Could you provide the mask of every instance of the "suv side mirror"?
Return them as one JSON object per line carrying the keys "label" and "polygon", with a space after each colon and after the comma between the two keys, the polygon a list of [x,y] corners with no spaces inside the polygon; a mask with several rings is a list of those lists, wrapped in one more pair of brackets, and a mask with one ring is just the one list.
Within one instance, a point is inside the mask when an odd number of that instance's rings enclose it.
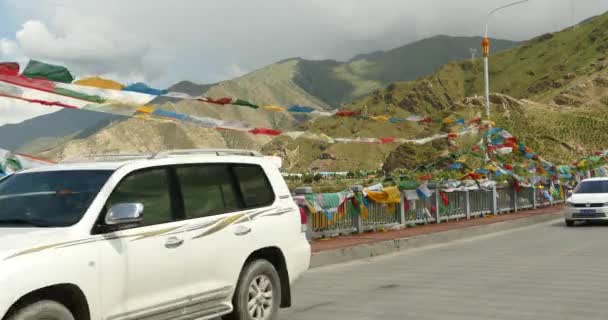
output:
{"label": "suv side mirror", "polygon": [[139,223],[143,221],[143,217],[144,205],[140,203],[120,203],[111,207],[108,212],[105,219],[105,223],[108,225],[115,225],[128,224]]}

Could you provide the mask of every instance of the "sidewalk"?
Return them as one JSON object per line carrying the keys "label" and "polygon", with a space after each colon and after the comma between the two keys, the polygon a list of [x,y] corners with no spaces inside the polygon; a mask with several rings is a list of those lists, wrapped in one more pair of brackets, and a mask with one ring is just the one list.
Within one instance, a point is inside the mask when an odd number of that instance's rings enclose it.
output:
{"label": "sidewalk", "polygon": [[534,210],[521,211],[516,213],[511,213],[468,220],[452,221],[439,224],[430,224],[413,227],[408,227],[401,230],[393,230],[382,232],[373,232],[341,237],[314,240],[311,244],[313,253],[321,252],[377,243],[386,241],[409,238],[417,236],[471,227],[521,219],[536,216],[552,214],[558,218],[564,206],[558,205]]}

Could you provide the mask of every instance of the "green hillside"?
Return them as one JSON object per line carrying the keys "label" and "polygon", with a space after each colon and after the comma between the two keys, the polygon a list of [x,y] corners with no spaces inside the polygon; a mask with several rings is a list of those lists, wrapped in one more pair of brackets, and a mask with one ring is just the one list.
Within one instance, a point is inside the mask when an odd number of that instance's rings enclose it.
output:
{"label": "green hillside", "polygon": [[[608,70],[608,14],[604,14],[574,28],[540,36],[509,50],[492,54],[490,58],[491,91],[497,93],[492,95],[492,118],[499,127],[506,129],[548,160],[560,163],[568,163],[599,150],[608,149]],[[426,115],[441,119],[449,115],[468,118],[484,113],[482,59],[467,60],[444,64],[434,74],[412,81],[397,82],[355,100],[348,108],[352,110],[366,110],[371,113],[400,117],[407,115]],[[353,167],[351,163],[337,161],[357,152],[359,158],[352,162],[363,165],[360,169],[377,169],[382,166],[387,170],[402,168],[410,169],[432,162],[435,158],[469,148],[475,139],[458,139],[455,145],[409,146],[383,146],[383,150],[369,149],[368,145],[329,145],[321,152],[313,150],[318,155],[326,154],[318,159],[297,158],[294,167],[315,169],[320,158],[324,158],[324,167],[342,171]],[[303,126],[313,131],[340,137],[378,137],[393,136],[410,138],[428,136],[436,132],[450,130],[437,125],[379,123],[367,120],[336,118],[321,118]],[[288,148],[296,149],[305,143],[295,140],[286,144]],[[377,158],[382,156],[386,158],[381,166],[377,166]],[[273,152],[272,143],[266,151]],[[393,62],[393,67],[398,68],[399,63]]]}

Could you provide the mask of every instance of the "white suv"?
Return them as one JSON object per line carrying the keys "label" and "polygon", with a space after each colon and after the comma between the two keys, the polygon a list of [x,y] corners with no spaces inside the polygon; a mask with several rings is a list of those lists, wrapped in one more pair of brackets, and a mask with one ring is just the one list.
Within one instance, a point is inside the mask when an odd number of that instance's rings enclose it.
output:
{"label": "white suv", "polygon": [[3,320],[184,319],[207,319],[224,316],[229,319],[275,319],[279,308],[291,306],[291,284],[309,268],[310,248],[300,214],[280,173],[276,161],[250,151],[222,150],[184,150],[157,154],[98,158],[92,162],[65,163],[37,168],[14,174],[0,181],[0,316]]}

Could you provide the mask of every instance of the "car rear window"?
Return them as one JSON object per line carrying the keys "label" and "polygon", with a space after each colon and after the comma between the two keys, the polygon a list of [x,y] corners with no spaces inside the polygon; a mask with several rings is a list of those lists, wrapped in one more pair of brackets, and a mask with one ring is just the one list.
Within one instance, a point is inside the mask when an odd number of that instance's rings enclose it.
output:
{"label": "car rear window", "polygon": [[184,206],[187,218],[197,218],[221,214],[233,211],[237,211],[243,207],[236,184],[233,178],[228,165],[222,164],[214,164],[210,165],[200,165],[177,167],[177,174],[181,187],[181,191],[184,201]]}
{"label": "car rear window", "polygon": [[259,166],[255,165],[237,165],[232,168],[243,196],[243,200],[247,208],[261,207],[271,205],[275,199],[275,195],[271,185],[270,184],[263,169]]}
{"label": "car rear window", "polygon": [[257,165],[239,164],[199,164],[179,166],[175,168],[179,182],[183,199],[184,207],[187,218],[197,218],[211,216],[272,205],[275,199],[275,195],[263,168]]}

